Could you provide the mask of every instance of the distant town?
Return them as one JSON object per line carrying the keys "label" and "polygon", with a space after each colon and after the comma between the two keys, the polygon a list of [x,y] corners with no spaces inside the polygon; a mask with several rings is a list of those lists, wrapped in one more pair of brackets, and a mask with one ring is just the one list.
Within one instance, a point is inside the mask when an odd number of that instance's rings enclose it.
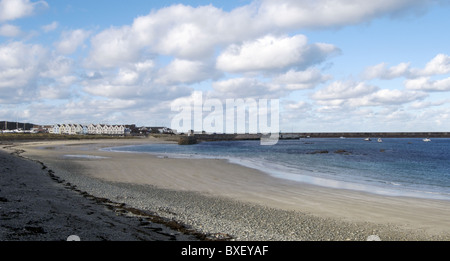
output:
{"label": "distant town", "polygon": [[174,134],[174,131],[166,127],[151,127],[143,126],[139,127],[134,124],[126,125],[95,124],[64,124],[42,125],[38,125],[30,123],[26,123],[2,121],[0,124],[0,134],[7,133],[34,133],[32,134],[42,133],[68,135],[112,135],[116,136],[133,135],[163,134]]}

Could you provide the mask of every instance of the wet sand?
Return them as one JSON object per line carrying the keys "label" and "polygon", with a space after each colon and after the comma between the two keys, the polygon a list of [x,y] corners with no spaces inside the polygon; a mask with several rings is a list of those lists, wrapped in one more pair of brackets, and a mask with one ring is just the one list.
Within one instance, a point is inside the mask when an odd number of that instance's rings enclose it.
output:
{"label": "wet sand", "polygon": [[18,144],[8,150],[21,150],[21,156],[43,164],[61,179],[74,185],[78,190],[135,208],[150,212],[169,220],[173,220],[195,231],[219,238],[240,240],[365,240],[371,235],[377,235],[382,240],[450,240],[450,201],[384,196],[361,192],[316,186],[274,178],[260,171],[232,164],[224,160],[204,159],[184,159],[162,158],[147,154],[109,152],[99,150],[100,148],[131,144],[139,144],[164,142],[156,139],[141,140],[68,141],[42,142]]}

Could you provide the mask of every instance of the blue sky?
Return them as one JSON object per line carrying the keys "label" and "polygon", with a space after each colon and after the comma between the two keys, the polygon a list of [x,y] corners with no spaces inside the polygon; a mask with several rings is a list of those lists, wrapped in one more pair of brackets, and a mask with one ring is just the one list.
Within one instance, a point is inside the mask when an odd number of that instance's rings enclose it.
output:
{"label": "blue sky", "polygon": [[183,1],[40,0],[0,0],[0,119],[25,121],[43,124],[66,123],[135,123],[139,125],[169,125],[175,112],[171,111],[171,103],[192,101],[195,91],[202,91],[205,98],[217,98],[223,100],[231,98],[280,99],[280,126],[282,131],[326,132],[343,131],[448,131],[450,127],[450,40],[447,27],[450,23],[450,5],[448,1],[417,0],[363,1],[340,0],[298,1],[289,0]]}

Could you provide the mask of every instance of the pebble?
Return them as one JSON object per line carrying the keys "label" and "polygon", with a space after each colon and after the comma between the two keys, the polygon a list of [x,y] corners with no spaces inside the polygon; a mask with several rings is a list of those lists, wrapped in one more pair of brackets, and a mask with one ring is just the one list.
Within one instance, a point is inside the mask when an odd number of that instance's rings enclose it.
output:
{"label": "pebble", "polygon": [[[110,182],[93,178],[83,175],[70,173],[62,170],[55,170],[55,173],[60,179],[75,185],[77,189],[97,197],[110,199],[115,202],[122,203],[137,209],[147,210],[156,215],[182,224],[189,229],[208,235],[227,235],[229,240],[246,241],[271,241],[298,241],[302,240],[321,241],[329,240],[333,241],[356,240],[365,241],[370,235],[380,235],[381,239],[398,240],[438,240],[443,238],[432,237],[413,231],[405,230],[389,225],[383,225],[368,223],[351,223],[336,219],[323,218],[295,211],[290,211],[266,207],[224,198],[208,196],[193,192],[167,190],[148,185],[127,184]],[[449,240],[448,236],[442,239]],[[116,195],[121,195],[119,200]]]}

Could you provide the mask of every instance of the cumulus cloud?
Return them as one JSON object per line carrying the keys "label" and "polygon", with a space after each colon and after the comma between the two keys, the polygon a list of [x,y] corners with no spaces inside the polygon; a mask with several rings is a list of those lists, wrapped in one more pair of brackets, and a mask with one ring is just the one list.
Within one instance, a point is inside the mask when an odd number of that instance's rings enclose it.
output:
{"label": "cumulus cloud", "polygon": [[291,101],[287,101],[284,106],[285,109],[289,111],[293,111],[297,113],[302,112],[308,112],[311,108],[311,104],[307,102],[303,101],[296,101],[298,102]]}
{"label": "cumulus cloud", "polygon": [[381,63],[377,65],[366,68],[363,73],[363,77],[366,79],[373,79],[377,78],[382,79],[392,79],[401,77],[410,78],[418,78],[422,77],[429,76],[441,75],[450,73],[450,56],[443,54],[438,54],[426,64],[424,68],[411,68],[410,63],[401,63],[395,66],[388,67],[386,63]]}
{"label": "cumulus cloud", "polygon": [[286,95],[287,91],[282,88],[279,85],[268,82],[264,82],[257,79],[251,78],[233,78],[228,80],[218,81],[213,83],[212,86],[215,92],[214,94],[220,97],[231,98],[279,98]]}
{"label": "cumulus cloud", "polygon": [[[192,7],[183,5],[174,5],[154,11],[147,15],[138,17],[129,25],[108,28],[93,37],[91,43],[92,47],[91,54],[87,60],[91,66],[106,67],[112,67],[125,63],[136,62],[142,52],[170,56],[184,60],[201,60],[212,57],[218,48],[244,42],[250,43],[257,38],[261,38],[259,43],[268,45],[267,41],[275,40],[273,48],[287,44],[290,49],[295,48],[292,43],[298,47],[305,47],[308,54],[316,52],[319,56],[324,52],[331,52],[336,50],[335,46],[324,44],[307,45],[305,36],[287,37],[276,39],[264,38],[264,36],[274,33],[287,32],[287,28],[278,27],[257,14],[260,6],[258,1],[248,5],[226,12],[211,5],[207,6]],[[252,45],[258,45],[257,41]],[[302,43],[304,46],[297,46]]]}
{"label": "cumulus cloud", "polygon": [[41,28],[43,31],[47,33],[55,30],[58,28],[59,24],[57,21],[55,21],[51,23],[43,26]]}
{"label": "cumulus cloud", "polygon": [[350,107],[367,106],[390,105],[399,105],[423,99],[429,96],[426,93],[417,91],[381,89],[375,86],[370,86],[363,82],[356,82],[348,81],[346,82],[336,81],[328,86],[314,93],[311,97],[320,105],[335,107],[350,106]]}
{"label": "cumulus cloud", "polygon": [[87,31],[81,29],[77,29],[77,30],[70,31],[66,31],[62,33],[61,38],[59,42],[55,43],[55,46],[58,52],[62,54],[70,54],[76,51],[80,46],[84,44],[85,40],[88,38],[91,33]]}
{"label": "cumulus cloud", "polygon": [[138,99],[159,100],[163,101],[190,94],[190,88],[185,86],[171,85],[166,86],[155,83],[153,79],[156,73],[154,71],[154,63],[151,61],[144,61],[134,64],[129,64],[128,66],[122,67],[117,71],[115,70],[108,70],[100,72],[93,72],[85,76],[81,83],[83,87],[83,91],[89,94],[97,96],[118,99]]}
{"label": "cumulus cloud", "polygon": [[431,91],[437,91],[435,92],[444,91],[450,91],[450,78],[448,78],[437,80],[433,80],[429,77],[421,77],[413,79],[409,79],[405,81],[405,87],[408,89],[414,90]]}
{"label": "cumulus cloud", "polygon": [[46,99],[63,99],[75,96],[71,87],[71,86],[79,80],[79,79],[74,72],[75,65],[73,60],[64,56],[49,56],[46,60],[41,66],[39,74],[40,79],[38,89],[39,94],[39,98]]}
{"label": "cumulus cloud", "polygon": [[138,42],[133,39],[129,26],[125,26],[120,28],[112,28],[105,30],[98,34],[92,37],[90,53],[86,60],[86,65],[90,67],[103,68],[110,68],[136,62],[139,60],[142,47],[139,46]]}
{"label": "cumulus cloud", "polygon": [[20,35],[21,33],[20,27],[8,24],[5,24],[0,26],[0,36],[9,37],[15,37]]}
{"label": "cumulus cloud", "polygon": [[412,102],[409,106],[409,108],[413,109],[418,110],[426,109],[432,107],[437,107],[442,105],[447,104],[450,102],[450,99],[441,99],[443,100],[433,101],[422,101],[424,100]]}
{"label": "cumulus cloud", "polygon": [[450,73],[450,56],[449,56],[445,54],[437,54],[432,60],[428,62],[423,70],[414,71],[416,75],[425,76],[437,75]]}
{"label": "cumulus cloud", "polygon": [[277,84],[284,85],[285,88],[289,90],[294,90],[311,89],[315,87],[319,84],[326,82],[332,78],[330,75],[323,75],[319,69],[315,68],[309,68],[303,71],[290,70],[283,74],[277,76],[273,78],[273,82]]}
{"label": "cumulus cloud", "polygon": [[411,68],[410,63],[401,63],[398,65],[391,67],[387,67],[386,63],[382,63],[374,66],[368,67],[363,73],[363,77],[366,79],[392,79],[402,77],[406,78],[404,82],[404,87],[409,90],[433,92],[443,92],[450,91],[450,78],[434,79],[432,78],[450,73],[450,56],[443,54],[438,54],[426,64],[424,68]]}
{"label": "cumulus cloud", "polygon": [[241,45],[231,45],[218,57],[216,67],[221,70],[229,72],[241,72],[273,70],[279,70],[292,67],[304,68],[316,63],[321,62],[330,55],[339,52],[338,48],[332,45],[320,43],[312,44],[308,44],[306,36],[298,35],[292,37],[286,36],[277,37],[269,35],[254,41],[249,41],[245,42]]}
{"label": "cumulus cloud", "polygon": [[286,73],[280,74],[274,77],[268,78],[264,78],[240,77],[222,80],[211,83],[214,91],[209,94],[215,97],[244,98],[250,97],[253,98],[282,98],[297,90],[311,89],[316,87],[317,85],[325,82],[330,79],[330,76],[324,75],[317,68],[308,68],[307,70],[301,71],[290,70]]}
{"label": "cumulus cloud", "polygon": [[335,81],[323,89],[316,92],[311,97],[316,100],[330,100],[347,99],[351,98],[360,97],[374,92],[378,90],[379,88],[375,86],[368,85],[363,82],[343,81]]}
{"label": "cumulus cloud", "polygon": [[42,7],[44,8],[48,7],[47,2],[43,1],[32,2],[29,0],[0,0],[0,22],[18,19],[24,17],[28,16],[33,14],[36,8]]}
{"label": "cumulus cloud", "polygon": [[[98,99],[91,97],[85,96],[82,98],[68,101],[64,103],[36,103],[29,106],[30,111],[39,111],[39,113],[33,116],[33,121],[43,124],[53,124],[56,122],[75,122],[83,124],[96,123],[123,124],[129,124],[136,123],[135,119],[138,118],[137,115],[142,119],[152,115],[148,106],[143,101],[116,99]],[[89,118],[85,116],[89,114]],[[54,114],[56,110],[58,113]]]}
{"label": "cumulus cloud", "polygon": [[50,57],[46,63],[42,68],[42,71],[40,72],[40,76],[46,78],[57,78],[65,76],[71,73],[74,65],[74,61],[71,59],[64,56],[53,56],[55,57]]}
{"label": "cumulus cloud", "polygon": [[415,13],[422,10],[428,4],[432,2],[429,0],[384,0],[378,1],[338,0],[320,0],[316,1],[300,0],[263,0],[259,8],[258,13],[259,17],[280,27],[289,28],[313,28],[338,27],[366,22],[370,21],[376,18],[388,15],[393,16],[410,11]]}
{"label": "cumulus cloud", "polygon": [[160,9],[145,16],[137,17],[132,24],[120,27],[113,27],[105,30],[94,36],[91,41],[92,48],[91,53],[87,60],[88,64],[92,66],[103,67],[110,67],[119,66],[124,63],[132,63],[137,62],[144,51],[153,54],[173,56],[182,60],[193,60],[203,58],[214,54],[215,45],[223,41],[225,33],[217,28],[217,24],[221,21],[226,14],[223,11],[212,6],[203,6],[196,8],[179,4]]}
{"label": "cumulus cloud", "polygon": [[19,42],[11,42],[11,43],[0,45],[0,99],[5,99],[6,102],[15,102],[21,99],[27,100],[33,98],[33,94],[35,90],[36,79],[37,79],[41,65],[45,60],[47,53],[43,47],[39,45],[32,45]]}
{"label": "cumulus cloud", "polygon": [[368,67],[363,73],[363,77],[367,79],[373,79],[377,78],[384,79],[393,79],[395,78],[408,76],[410,73],[410,63],[401,63],[395,66],[388,68],[386,63],[382,63],[377,65]]}
{"label": "cumulus cloud", "polygon": [[[40,86],[38,91],[38,95],[40,99],[56,100],[59,99],[67,99],[74,96],[73,95],[71,88],[67,88],[67,86],[62,86],[52,83],[51,83]],[[67,79],[67,82],[71,82],[69,84],[74,82],[75,78],[71,77]]]}
{"label": "cumulus cloud", "polygon": [[[176,19],[176,23],[172,25],[167,24],[162,18],[157,22],[163,23],[162,26],[168,30],[165,33],[160,35],[162,37],[154,42],[154,50],[161,54],[174,56],[185,59],[191,59],[208,56],[213,54],[215,44],[223,39],[215,31],[214,21],[218,17],[223,16],[223,12],[211,6],[195,8],[180,5],[172,7],[172,10],[168,9],[161,12],[168,12],[174,15],[172,19]],[[159,18],[163,14],[158,14],[155,19]]]}
{"label": "cumulus cloud", "polygon": [[404,90],[400,90],[394,89],[395,90],[386,89],[382,89],[372,94],[368,97],[369,101],[374,104],[378,104],[395,105],[407,103],[415,101],[424,99],[428,96],[426,93],[413,91]]}
{"label": "cumulus cloud", "polygon": [[178,59],[174,59],[170,64],[163,68],[159,70],[155,83],[166,85],[179,84],[187,84],[196,82],[200,82],[207,79],[214,78],[217,73],[212,66],[207,63],[200,61],[194,61]]}

